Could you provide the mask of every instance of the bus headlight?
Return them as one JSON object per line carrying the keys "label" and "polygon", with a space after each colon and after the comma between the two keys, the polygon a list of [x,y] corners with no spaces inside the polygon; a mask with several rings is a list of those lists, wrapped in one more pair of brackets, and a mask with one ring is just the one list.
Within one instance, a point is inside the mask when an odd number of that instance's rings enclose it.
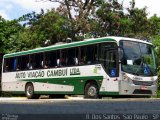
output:
{"label": "bus headlight", "polygon": [[123,76],[123,80],[128,83],[132,84],[133,83],[132,79],[130,79],[124,72]]}
{"label": "bus headlight", "polygon": [[128,81],[127,79],[128,83],[133,84],[132,78],[131,80],[128,76]]}

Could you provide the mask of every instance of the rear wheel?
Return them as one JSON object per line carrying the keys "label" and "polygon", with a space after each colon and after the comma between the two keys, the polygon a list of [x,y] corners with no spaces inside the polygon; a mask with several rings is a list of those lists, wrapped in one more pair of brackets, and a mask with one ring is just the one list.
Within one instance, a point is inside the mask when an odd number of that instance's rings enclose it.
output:
{"label": "rear wheel", "polygon": [[96,99],[98,98],[98,87],[96,83],[94,82],[90,82],[86,84],[85,89],[85,96],[83,97],[87,98]]}
{"label": "rear wheel", "polygon": [[27,98],[30,99],[38,99],[40,95],[35,95],[34,92],[34,87],[32,83],[28,83],[25,88],[25,93]]}

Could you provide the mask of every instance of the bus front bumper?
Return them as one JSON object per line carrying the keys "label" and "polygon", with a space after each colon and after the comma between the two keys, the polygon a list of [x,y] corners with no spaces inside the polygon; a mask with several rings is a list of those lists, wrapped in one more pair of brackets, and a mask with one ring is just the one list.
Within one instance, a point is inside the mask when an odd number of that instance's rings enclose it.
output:
{"label": "bus front bumper", "polygon": [[156,95],[157,87],[157,85],[146,86],[142,85],[137,85],[126,82],[121,81],[123,82],[121,82],[119,87],[120,89],[120,93],[118,94],[123,95],[150,95],[148,96]]}

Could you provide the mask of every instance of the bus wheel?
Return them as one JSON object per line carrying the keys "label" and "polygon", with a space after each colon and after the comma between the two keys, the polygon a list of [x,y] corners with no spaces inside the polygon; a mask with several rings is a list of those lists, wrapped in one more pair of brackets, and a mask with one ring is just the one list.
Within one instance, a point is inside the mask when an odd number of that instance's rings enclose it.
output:
{"label": "bus wheel", "polygon": [[85,93],[84,97],[86,98],[97,99],[98,97],[98,88],[97,84],[93,82],[90,82],[86,84],[85,89]]}
{"label": "bus wheel", "polygon": [[30,99],[39,98],[39,95],[34,95],[34,87],[32,83],[28,83],[25,88],[25,93],[27,98]]}

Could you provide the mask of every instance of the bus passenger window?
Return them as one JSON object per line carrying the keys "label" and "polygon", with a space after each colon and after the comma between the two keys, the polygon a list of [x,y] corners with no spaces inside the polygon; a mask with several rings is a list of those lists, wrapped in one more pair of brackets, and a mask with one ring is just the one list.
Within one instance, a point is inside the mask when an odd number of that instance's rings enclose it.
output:
{"label": "bus passenger window", "polygon": [[5,61],[4,71],[6,72],[10,72],[14,70],[14,58],[13,57],[11,58],[6,58]]}
{"label": "bus passenger window", "polygon": [[29,60],[29,55],[25,55],[21,57],[21,70],[26,70],[27,68],[27,63]]}
{"label": "bus passenger window", "polygon": [[17,63],[17,58],[15,56],[13,64],[13,71],[15,71],[19,69],[18,67],[19,67]]}
{"label": "bus passenger window", "polygon": [[55,55],[56,62],[56,66],[54,67],[60,67],[60,50],[58,51],[56,51],[56,57]]}
{"label": "bus passenger window", "polygon": [[78,65],[78,48],[70,48],[72,49],[68,49],[67,54],[67,65],[71,66],[70,65],[72,66],[73,65]]}
{"label": "bus passenger window", "polygon": [[78,59],[76,56],[74,59],[74,64],[77,65],[79,64]]}
{"label": "bus passenger window", "polygon": [[41,64],[42,64],[43,57],[43,53],[38,53],[36,54],[31,54],[29,58],[29,63],[27,63],[28,70],[29,69],[38,69],[42,68]]}
{"label": "bus passenger window", "polygon": [[67,60],[67,51],[65,50],[61,50],[60,55],[60,66],[66,66]]}
{"label": "bus passenger window", "polygon": [[81,52],[79,60],[80,61],[80,65],[82,65],[86,64],[86,49],[87,51],[86,46],[82,46],[84,47],[80,47],[80,54]]}
{"label": "bus passenger window", "polygon": [[57,56],[59,56],[58,53],[60,52],[56,51],[51,51],[49,52],[45,52],[44,55],[45,55],[44,60],[44,68],[58,67],[57,66]]}
{"label": "bus passenger window", "polygon": [[91,45],[87,46],[86,58],[87,64],[94,64],[96,62],[97,52],[97,45]]}
{"label": "bus passenger window", "polygon": [[21,56],[19,56],[16,58],[17,64],[16,71],[22,70],[21,65],[22,67],[21,63],[22,65],[22,61]]}
{"label": "bus passenger window", "polygon": [[52,67],[56,67],[58,65],[56,63],[57,59],[57,55],[58,51],[52,51],[51,54],[50,58],[50,62],[49,66]]}

